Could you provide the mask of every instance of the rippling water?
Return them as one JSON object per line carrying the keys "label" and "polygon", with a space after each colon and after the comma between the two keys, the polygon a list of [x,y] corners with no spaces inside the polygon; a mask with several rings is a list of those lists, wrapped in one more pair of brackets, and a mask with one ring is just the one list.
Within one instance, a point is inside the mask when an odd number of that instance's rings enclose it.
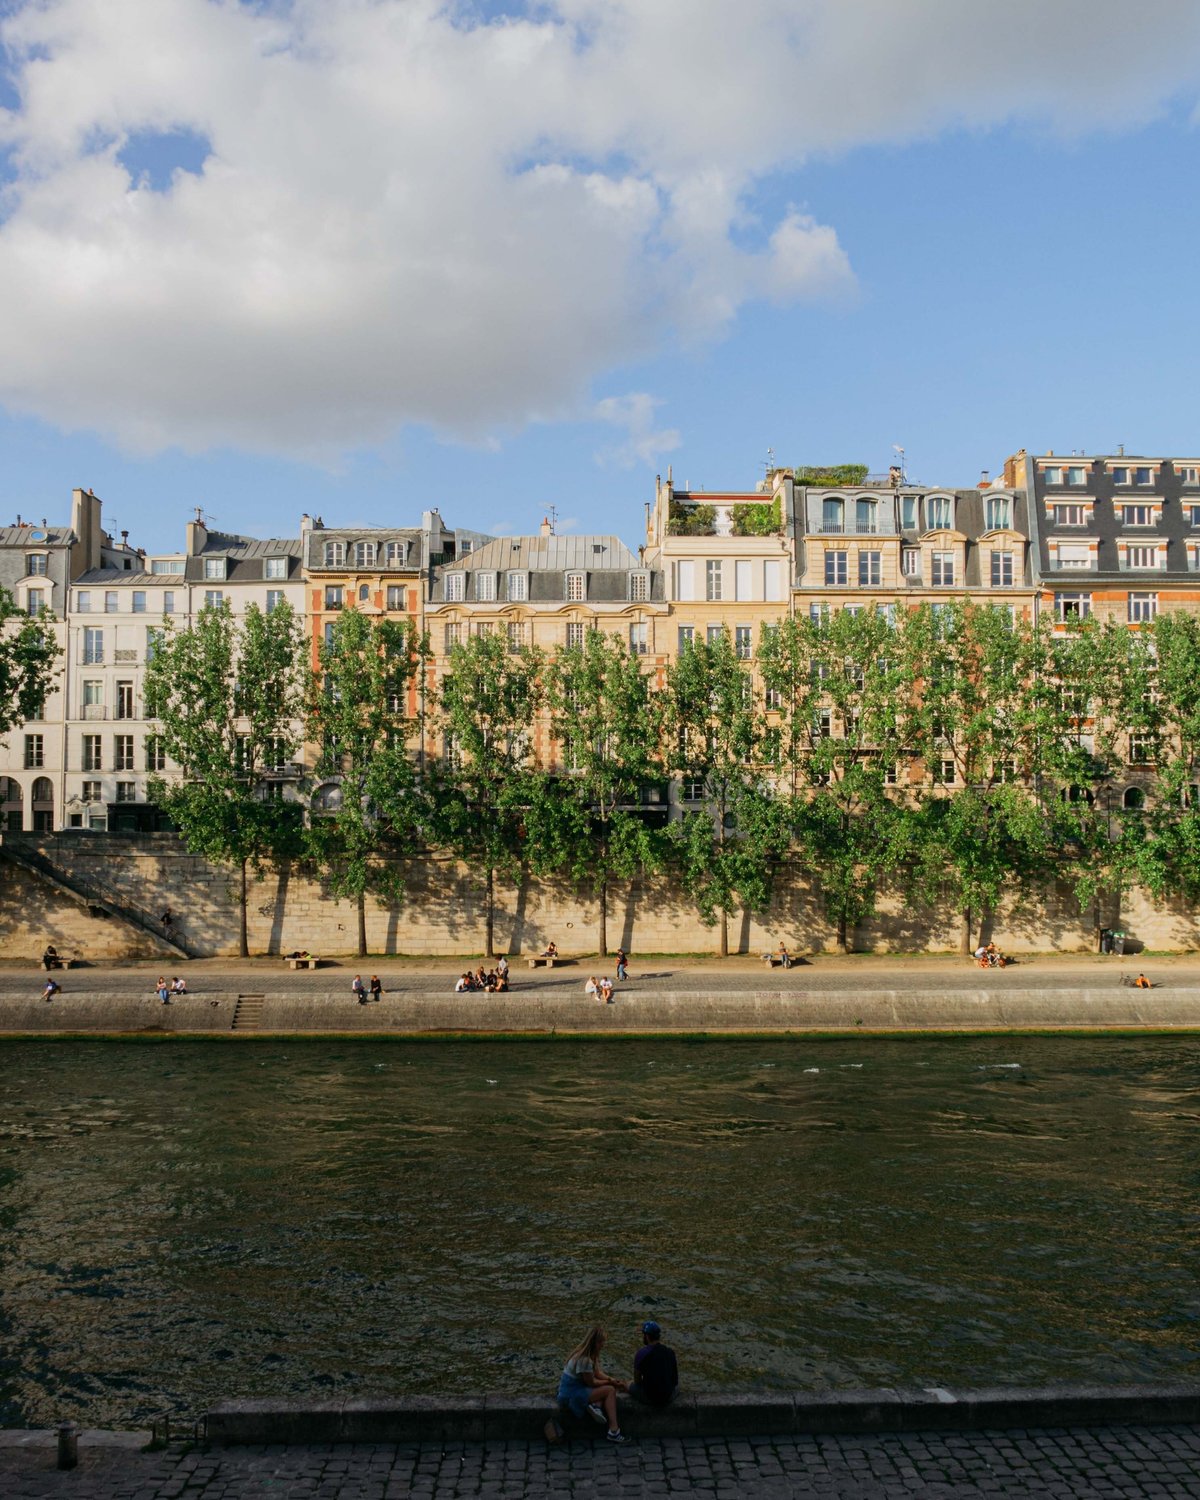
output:
{"label": "rippling water", "polygon": [[629,1363],[636,1322],[651,1314],[666,1324],[689,1384],[713,1389],[1200,1378],[1200,1049],[1193,1038],[538,1042],[0,1043],[0,1423],[40,1424],[69,1415],[93,1424],[123,1425],[164,1406],[192,1414],[221,1396],[436,1391],[549,1392],[565,1351],[592,1318],[610,1325],[614,1368]]}

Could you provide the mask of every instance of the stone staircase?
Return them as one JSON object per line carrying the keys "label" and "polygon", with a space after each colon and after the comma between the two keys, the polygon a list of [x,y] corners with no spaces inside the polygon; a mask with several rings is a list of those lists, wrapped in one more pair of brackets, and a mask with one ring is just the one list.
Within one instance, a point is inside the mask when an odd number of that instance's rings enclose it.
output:
{"label": "stone staircase", "polygon": [[158,922],[108,891],[74,874],[68,874],[38,850],[11,835],[0,835],[0,855],[54,888],[75,903],[93,913],[112,917],[152,938],[163,953],[186,959],[193,955],[178,939],[166,936]]}
{"label": "stone staircase", "polygon": [[265,995],[261,994],[239,994],[231,1024],[231,1031],[255,1032],[260,1029]]}

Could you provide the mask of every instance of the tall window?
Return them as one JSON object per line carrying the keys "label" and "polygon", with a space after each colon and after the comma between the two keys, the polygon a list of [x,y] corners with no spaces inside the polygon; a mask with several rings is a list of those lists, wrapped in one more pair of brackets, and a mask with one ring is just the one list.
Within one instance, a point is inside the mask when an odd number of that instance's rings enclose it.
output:
{"label": "tall window", "polygon": [[1009,551],[992,551],[991,556],[991,587],[1007,587],[1012,586],[1014,577],[1013,560],[1013,553]]}
{"label": "tall window", "polygon": [[97,771],[102,769],[102,759],[101,736],[97,734],[83,734],[82,739],[82,769],[86,771]]}
{"label": "tall window", "polygon": [[985,526],[987,530],[1008,529],[1011,524],[1011,501],[1009,497],[999,496],[986,498],[985,505]]}
{"label": "tall window", "polygon": [[284,603],[284,592],[281,590],[268,590],[266,593],[266,613],[271,613],[278,608]]}
{"label": "tall window", "polygon": [[406,590],[403,586],[395,585],[388,585],[386,592],[386,608],[391,611],[404,611],[406,604]]}
{"label": "tall window", "polygon": [[87,710],[94,709],[103,705],[103,681],[96,679],[85,679],[82,684],[82,706],[84,710],[84,717],[101,717],[94,713],[89,714]]}
{"label": "tall window", "polygon": [[677,648],[678,654],[682,655],[685,650],[691,647],[694,641],[695,629],[694,625],[682,625],[678,627]]}
{"label": "tall window", "polygon": [[82,783],[81,800],[86,804],[100,803],[102,794],[102,783],[97,780],[86,780]]}
{"label": "tall window", "polygon": [[860,534],[873,534],[877,532],[877,503],[871,499],[857,499],[856,504],[856,531]]}
{"label": "tall window", "polygon": [[24,739],[24,765],[26,769],[32,769],[41,768],[44,764],[44,738],[42,734],[25,734]]}
{"label": "tall window", "polygon": [[114,735],[114,763],[113,770],[118,771],[129,771],[134,769],[134,736],[127,734]]}
{"label": "tall window", "polygon": [[629,638],[631,651],[638,655],[645,655],[648,651],[648,625],[644,622],[633,622],[629,628]]}
{"label": "tall window", "polygon": [[163,612],[166,614],[173,614],[175,610],[175,596],[174,591],[168,590],[163,592]]}
{"label": "tall window", "polygon": [[931,584],[935,587],[950,587],[954,585],[954,552],[938,551],[931,554]]}
{"label": "tall window", "polygon": [[35,617],[39,615],[44,605],[45,594],[41,589],[28,589],[27,594],[27,611],[29,615]]}
{"label": "tall window", "polygon": [[740,625],[735,628],[734,636],[735,654],[739,660],[750,660],[752,656],[752,627],[748,625]]}
{"label": "tall window", "polygon": [[110,613],[117,612],[119,608],[119,594],[116,590],[105,591],[105,612]]}
{"label": "tall window", "polygon": [[452,573],[445,575],[444,583],[445,591],[444,596],[447,602],[461,602],[464,596],[464,573]]}
{"label": "tall window", "polygon": [[848,577],[848,554],[844,551],[826,551],[824,555],[824,580],[826,585],[846,585]]}
{"label": "tall window", "polygon": [[507,584],[507,597],[509,601],[524,601],[527,597],[527,574],[522,571],[518,572],[514,571],[508,573]]}
{"label": "tall window", "polygon": [[32,554],[27,557],[27,573],[31,576],[46,576],[48,568],[48,556],[44,554]]}
{"label": "tall window", "polygon": [[496,575],[488,570],[474,573],[475,589],[475,597],[477,601],[490,602],[496,600]]}
{"label": "tall window", "polygon": [[147,596],[145,591],[137,590],[132,591],[132,611],[136,613],[142,613],[146,612],[147,604]]}
{"label": "tall window", "polygon": [[901,554],[901,572],[904,577],[915,577],[920,575],[920,550],[915,547],[903,548]]}
{"label": "tall window", "polygon": [[340,541],[328,541],[324,543],[323,556],[324,567],[340,567],[344,565],[345,559],[345,543]]}
{"label": "tall window", "polygon": [[461,644],[462,636],[462,627],[460,622],[449,622],[444,626],[443,651],[445,655],[449,655],[455,646]]}
{"label": "tall window", "polygon": [[566,575],[566,599],[570,602],[582,602],[585,597],[585,574],[581,572],[573,572]]}
{"label": "tall window", "polygon": [[809,604],[809,618],[812,625],[818,628],[828,627],[831,613],[830,605],[826,603],[814,603]]}
{"label": "tall window", "polygon": [[98,628],[85,628],[83,632],[84,644],[84,653],[83,660],[85,665],[103,663],[104,657],[103,630]]}
{"label": "tall window", "polygon": [[136,802],[136,783],[128,781],[118,781],[115,787],[115,802]]}
{"label": "tall window", "polygon": [[77,590],[75,595],[76,611],[82,613],[86,613],[91,611],[91,595],[89,590]]}
{"label": "tall window", "polygon": [[721,560],[707,560],[706,565],[706,600],[712,602],[722,601],[723,596],[723,566]]}
{"label": "tall window", "polygon": [[204,594],[204,607],[208,609],[218,610],[223,606],[224,600],[224,595],[223,591],[217,590],[207,590]]}
{"label": "tall window", "polygon": [[511,653],[517,653],[525,644],[525,625],[520,622],[509,622],[507,626],[508,648]]}
{"label": "tall window", "polygon": [[343,585],[326,585],[324,592],[324,610],[329,611],[339,610],[343,608],[344,598]]}
{"label": "tall window", "polygon": [[933,530],[942,529],[947,529],[952,525],[951,502],[950,497],[940,496],[933,496],[926,499],[926,513],[927,529]]}
{"label": "tall window", "polygon": [[844,528],[844,502],[840,499],[828,498],[823,501],[822,512],[822,531],[828,534],[840,534]]}
{"label": "tall window", "polygon": [[1137,593],[1131,592],[1128,597],[1128,618],[1130,623],[1146,623],[1156,618],[1157,612],[1158,597],[1156,593]]}
{"label": "tall window", "polygon": [[134,686],[132,681],[118,681],[116,688],[115,718],[120,719],[130,719],[135,717],[134,704]]}
{"label": "tall window", "polygon": [[164,745],[161,737],[153,734],[147,736],[145,742],[145,768],[147,772],[160,772],[164,770],[166,761]]}
{"label": "tall window", "polygon": [[908,495],[902,497],[900,502],[901,518],[901,526],[903,530],[915,530],[917,526],[917,496]]}
{"label": "tall window", "polygon": [[860,586],[879,586],[881,582],[881,553],[877,551],[860,551],[858,555],[858,581]]}
{"label": "tall window", "polygon": [[582,649],[585,641],[586,625],[582,622],[568,622],[566,629],[566,645],[568,649]]}
{"label": "tall window", "polygon": [[630,573],[629,580],[629,597],[632,602],[644,602],[648,600],[649,594],[649,577],[647,573]]}

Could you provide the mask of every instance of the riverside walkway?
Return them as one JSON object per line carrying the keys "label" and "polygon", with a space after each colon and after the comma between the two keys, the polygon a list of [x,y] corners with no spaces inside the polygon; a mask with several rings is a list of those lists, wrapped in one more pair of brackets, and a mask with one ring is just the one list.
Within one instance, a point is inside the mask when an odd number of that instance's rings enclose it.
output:
{"label": "riverside walkway", "polygon": [[1200,1496],[1200,1430],[1183,1425],[969,1432],[719,1439],[633,1440],[619,1449],[600,1440],[551,1446],[535,1442],[270,1447],[203,1450],[174,1446],[152,1454],[102,1435],[81,1439],[79,1468],[57,1473],[52,1434],[0,1433],[0,1493],[8,1500],[291,1500],[446,1500],[470,1497],[492,1500],[641,1500],[691,1494],[715,1497],[827,1497],[831,1500],[889,1500],[918,1496],[979,1500],[1112,1496],[1140,1500],[1174,1500]]}
{"label": "riverside walkway", "polygon": [[[64,990],[50,1002],[40,1000],[45,975],[32,964],[0,966],[0,1032],[229,1034],[235,1032],[287,1034],[322,1032],[409,1034],[459,1032],[602,1033],[1086,1029],[1200,1029],[1200,964],[1195,955],[1125,958],[1090,955],[1030,955],[1005,970],[984,970],[960,956],[821,956],[785,971],[744,956],[724,960],[635,955],[629,981],[617,986],[614,1005],[600,1005],[582,992],[588,974],[611,972],[611,963],[586,955],[563,967],[530,971],[517,959],[513,965],[511,994],[453,993],[456,976],[479,959],[341,959],[315,971],[292,972],[278,959],[193,961],[166,971],[184,973],[191,993],[164,1008],[152,994],[161,963],[85,966],[56,975]],[[382,1001],[359,1006],[349,988],[354,973],[379,974],[386,990]],[[1149,991],[1121,986],[1142,967],[1155,984]]]}

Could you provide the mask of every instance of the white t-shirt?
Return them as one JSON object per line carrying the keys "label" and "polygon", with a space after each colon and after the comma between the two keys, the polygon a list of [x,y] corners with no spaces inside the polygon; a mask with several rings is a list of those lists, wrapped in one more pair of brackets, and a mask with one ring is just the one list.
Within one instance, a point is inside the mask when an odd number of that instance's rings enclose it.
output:
{"label": "white t-shirt", "polygon": [[594,979],[589,978],[585,985],[585,993],[592,994],[596,994],[598,987],[597,983]]}
{"label": "white t-shirt", "polygon": [[594,1373],[594,1362],[590,1359],[580,1355],[568,1360],[564,1368],[564,1373],[578,1379],[584,1375]]}

